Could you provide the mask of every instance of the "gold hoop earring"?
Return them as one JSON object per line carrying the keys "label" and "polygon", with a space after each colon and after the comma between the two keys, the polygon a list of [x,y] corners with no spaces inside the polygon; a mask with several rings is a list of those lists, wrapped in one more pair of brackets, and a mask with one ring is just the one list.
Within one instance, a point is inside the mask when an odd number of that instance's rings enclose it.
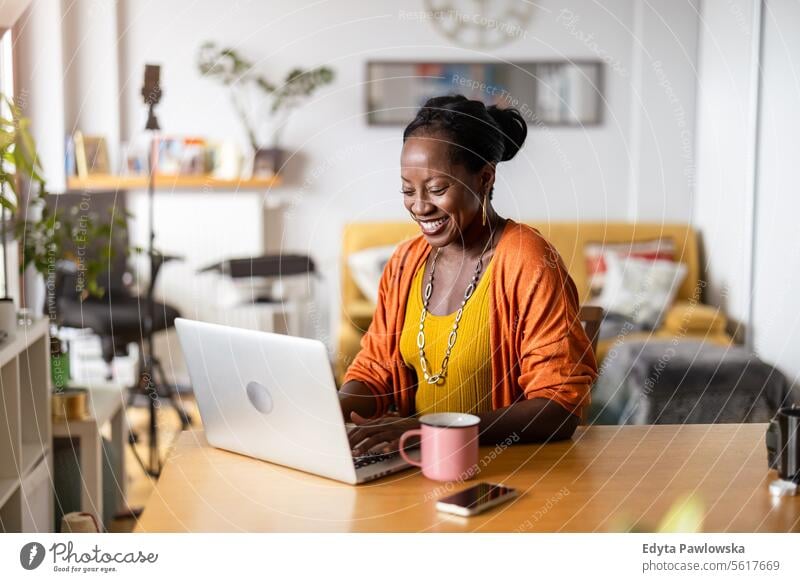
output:
{"label": "gold hoop earring", "polygon": [[487,218],[487,201],[488,195],[484,195],[482,203],[482,225],[486,226]]}

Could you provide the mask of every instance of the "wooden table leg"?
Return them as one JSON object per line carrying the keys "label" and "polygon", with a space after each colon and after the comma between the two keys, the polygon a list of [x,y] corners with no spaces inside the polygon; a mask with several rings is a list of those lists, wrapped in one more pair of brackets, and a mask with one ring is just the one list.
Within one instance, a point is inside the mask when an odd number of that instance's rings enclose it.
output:
{"label": "wooden table leg", "polygon": [[[125,455],[125,445],[127,442],[127,425],[126,421],[125,407],[120,407],[115,413],[111,420],[111,434],[113,450],[117,453],[117,459],[112,468],[117,487],[122,501],[121,506],[127,509],[126,490]],[[117,506],[114,511],[119,511],[121,507]]]}
{"label": "wooden table leg", "polygon": [[102,522],[103,512],[102,467],[102,449],[101,436],[97,424],[91,421],[78,423],[73,434],[80,438],[80,467],[83,486],[81,494],[81,510],[91,512]]}

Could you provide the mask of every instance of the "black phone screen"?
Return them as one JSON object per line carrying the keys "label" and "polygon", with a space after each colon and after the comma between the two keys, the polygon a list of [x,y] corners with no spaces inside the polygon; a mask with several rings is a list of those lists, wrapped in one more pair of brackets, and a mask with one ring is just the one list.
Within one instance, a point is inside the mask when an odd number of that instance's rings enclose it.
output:
{"label": "black phone screen", "polygon": [[509,494],[515,490],[504,486],[487,483],[480,483],[472,487],[439,500],[440,503],[452,504],[469,509],[475,509],[491,501]]}

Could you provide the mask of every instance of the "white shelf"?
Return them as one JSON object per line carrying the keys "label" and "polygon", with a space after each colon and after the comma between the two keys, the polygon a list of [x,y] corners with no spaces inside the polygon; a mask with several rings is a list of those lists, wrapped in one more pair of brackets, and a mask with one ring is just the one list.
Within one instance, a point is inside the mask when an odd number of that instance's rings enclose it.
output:
{"label": "white shelf", "polygon": [[[113,418],[120,408],[125,406],[127,397],[125,387],[110,381],[109,383],[91,383],[85,386],[89,392],[87,407],[88,415],[99,428]],[[53,425],[53,435],[57,437],[73,437],[70,425],[81,421],[66,421],[58,418]]]}
{"label": "white shelf", "polygon": [[0,506],[4,505],[14,492],[19,487],[20,483],[17,479],[0,478]]}
{"label": "white shelf", "polygon": [[52,530],[53,514],[53,495],[51,486],[52,462],[51,449],[52,433],[48,318],[42,318],[29,325],[17,327],[14,337],[0,344],[0,417],[5,421],[0,436],[0,531],[43,532]]}
{"label": "white shelf", "polygon": [[105,425],[110,425],[111,444],[119,453],[111,469],[122,497],[125,493],[124,447],[128,434],[126,427],[125,407],[126,397],[124,387],[114,383],[89,383],[88,388],[88,415],[84,419],[54,422],[52,428],[54,437],[67,437],[78,440],[81,448],[80,467],[82,480],[81,495],[81,511],[96,513],[103,506],[103,463],[104,457],[101,444],[101,431]]}
{"label": "white shelf", "polygon": [[1,341],[0,344],[0,366],[3,366],[16,357],[36,340],[48,332],[49,320],[46,318],[42,318],[27,326],[18,326],[14,339]]}
{"label": "white shelf", "polygon": [[[222,179],[207,175],[156,175],[155,185],[157,190],[200,190],[243,191],[247,190],[258,191],[265,191],[281,185],[281,178],[277,176],[264,178],[248,178]],[[143,189],[148,189],[148,176],[140,175],[128,176],[106,175],[94,175],[83,178],[72,176],[67,177],[68,189],[72,191],[113,191]]]}
{"label": "white shelf", "polygon": [[46,455],[49,451],[49,447],[34,443],[22,443],[21,449],[22,453],[21,455],[20,474],[21,478],[24,480]]}

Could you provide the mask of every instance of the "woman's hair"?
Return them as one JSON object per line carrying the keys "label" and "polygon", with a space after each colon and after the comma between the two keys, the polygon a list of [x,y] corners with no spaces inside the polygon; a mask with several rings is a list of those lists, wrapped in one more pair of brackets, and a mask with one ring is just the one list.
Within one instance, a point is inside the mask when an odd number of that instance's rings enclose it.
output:
{"label": "woman's hair", "polygon": [[415,119],[404,129],[403,142],[414,135],[437,135],[449,142],[452,161],[463,164],[474,173],[480,171],[485,164],[510,160],[516,155],[527,137],[527,124],[518,110],[513,108],[503,109],[493,106],[486,107],[482,101],[468,99],[462,95],[431,97],[417,113]]}

